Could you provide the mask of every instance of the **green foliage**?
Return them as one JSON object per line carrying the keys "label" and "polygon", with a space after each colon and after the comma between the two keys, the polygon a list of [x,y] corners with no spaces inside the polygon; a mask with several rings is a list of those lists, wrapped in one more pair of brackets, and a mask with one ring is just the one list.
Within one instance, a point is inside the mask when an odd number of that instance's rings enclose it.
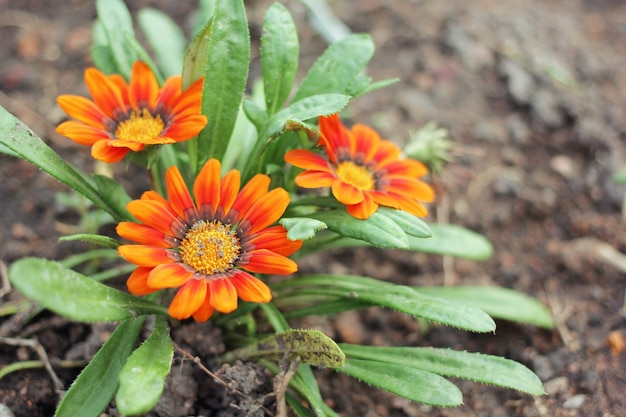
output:
{"label": "green foliage", "polygon": [[409,248],[414,251],[442,255],[449,255],[461,258],[475,260],[485,260],[490,258],[493,253],[493,248],[491,244],[484,236],[470,230],[457,225],[448,224],[444,225],[434,224],[429,224],[432,231],[432,237],[428,239],[421,239],[409,236]]}
{"label": "green foliage", "polygon": [[76,416],[87,417],[98,417],[113,397],[117,389],[120,372],[132,350],[144,322],[145,316],[127,319],[119,325],[109,338],[75,380],[63,398],[55,413],[55,417],[72,417]]}
{"label": "green foliage", "polygon": [[129,79],[133,62],[137,60],[137,52],[127,43],[127,35],[133,36],[133,29],[132,18],[126,4],[121,0],[97,0],[96,5],[99,25],[97,38],[99,39],[97,53],[99,58],[94,59],[96,62],[110,59],[109,64],[106,69],[115,69],[113,72],[122,74],[127,79]]}
{"label": "green foliage", "polygon": [[117,290],[64,267],[60,263],[38,258],[22,258],[11,265],[9,272],[9,277],[14,287],[24,295],[56,313],[77,321],[87,322],[108,321],[118,321],[144,314],[167,314],[166,309],[159,305]]}
{"label": "green foliage", "polygon": [[77,234],[73,235],[65,236],[59,238],[59,241],[81,241],[89,243],[95,245],[115,249],[120,245],[120,242],[114,239],[107,236],[98,235],[92,234]]}
{"label": "green foliage", "polygon": [[156,9],[150,8],[144,8],[138,11],[137,19],[140,27],[152,49],[155,53],[158,64],[164,75],[167,77],[180,74],[182,70],[182,64],[186,46],[186,42],[185,35],[177,24],[166,14]]}

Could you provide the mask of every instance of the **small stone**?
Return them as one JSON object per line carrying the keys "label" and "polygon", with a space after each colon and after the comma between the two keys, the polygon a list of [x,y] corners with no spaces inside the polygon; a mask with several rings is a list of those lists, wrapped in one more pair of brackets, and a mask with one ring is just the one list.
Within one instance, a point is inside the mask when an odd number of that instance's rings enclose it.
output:
{"label": "small stone", "polygon": [[0,404],[0,417],[14,417],[14,415],[10,409],[5,405],[1,403]]}
{"label": "small stone", "polygon": [[550,380],[544,383],[544,388],[547,395],[553,395],[566,392],[569,386],[569,382],[567,377],[561,376],[562,377],[557,377]]}
{"label": "small stone", "polygon": [[551,158],[549,163],[551,168],[556,172],[568,179],[573,178],[576,174],[574,161],[566,155],[558,155]]}
{"label": "small stone", "polygon": [[563,403],[563,407],[567,409],[576,409],[580,408],[583,404],[586,398],[587,397],[583,394],[578,394],[569,398]]}

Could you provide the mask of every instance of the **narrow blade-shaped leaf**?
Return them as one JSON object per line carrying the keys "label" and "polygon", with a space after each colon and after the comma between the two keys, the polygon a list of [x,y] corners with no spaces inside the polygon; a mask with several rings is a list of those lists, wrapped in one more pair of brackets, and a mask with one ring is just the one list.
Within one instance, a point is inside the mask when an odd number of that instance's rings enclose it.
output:
{"label": "narrow blade-shaped leaf", "polygon": [[374,45],[369,35],[358,34],[349,36],[331,45],[327,49],[308,72],[293,99],[293,103],[315,94],[332,93],[345,94],[355,79],[363,69],[374,53]]}
{"label": "narrow blade-shaped leaf", "polygon": [[160,69],[165,77],[181,74],[182,68],[182,64],[186,46],[186,40],[183,32],[179,26],[167,15],[159,10],[151,8],[143,8],[138,13],[137,17],[139,25],[147,40],[155,54]]}
{"label": "narrow blade-shaped leaf", "polygon": [[250,41],[246,16],[243,0],[218,0],[215,6],[212,19],[198,35],[187,51],[183,66],[183,84],[185,88],[201,76],[205,76],[202,99],[202,113],[207,116],[208,122],[197,138],[187,142],[192,169],[197,172],[204,163],[211,158],[221,159],[225,153],[236,122],[247,81],[250,52]]}
{"label": "narrow blade-shaped leaf", "polygon": [[55,417],[72,417],[76,416],[87,417],[98,417],[113,397],[118,386],[118,380],[120,371],[124,365],[134,345],[145,320],[145,315],[137,318],[127,320],[120,324],[90,362],[82,371],[67,391],[55,413]]}
{"label": "narrow blade-shaped leaf", "polygon": [[386,207],[379,207],[377,213],[390,219],[400,226],[407,235],[414,236],[420,238],[427,238],[432,237],[433,234],[428,225],[420,218],[408,212]]}
{"label": "narrow blade-shaped leaf", "polygon": [[453,300],[476,306],[495,318],[533,325],[549,329],[554,328],[554,319],[547,307],[534,298],[510,289],[492,286],[468,286],[432,287],[414,287],[418,292],[443,299]]}
{"label": "narrow blade-shaped leaf", "polygon": [[142,345],[133,352],[122,369],[119,376],[119,387],[116,397],[116,404],[119,411],[125,415],[136,415],[149,412],[158,401],[162,394],[166,378],[170,371],[173,357],[173,347],[164,316],[157,316],[152,334]]}
{"label": "narrow blade-shaped leaf", "polygon": [[538,376],[525,366],[512,360],[496,356],[441,348],[419,347],[392,347],[366,346],[347,344],[340,344],[341,348],[350,359],[355,358],[372,361],[378,361],[385,364],[394,364],[423,370],[441,375],[469,380],[514,389],[535,395],[545,394],[543,386]]}
{"label": "narrow blade-shaped leaf", "polygon": [[98,21],[100,22],[108,40],[108,45],[118,73],[122,74],[127,80],[130,76],[131,70],[133,64],[137,59],[137,55],[133,49],[129,46],[125,39],[126,36],[134,36],[134,32],[131,15],[125,3],[121,0],[96,0],[96,6],[98,17]]}
{"label": "narrow blade-shaped leaf", "polygon": [[409,246],[412,251],[422,252],[443,255],[451,255],[456,257],[474,260],[484,260],[490,258],[493,252],[493,248],[490,242],[483,236],[470,230],[457,225],[446,224],[448,225],[430,224],[430,228],[432,232],[433,236],[427,239],[423,239],[409,236]]}
{"label": "narrow blade-shaped leaf", "polygon": [[410,400],[430,405],[449,407],[462,405],[462,394],[458,387],[441,376],[410,367],[403,364],[385,363],[371,360],[347,359],[344,366],[336,370]]}
{"label": "narrow blade-shaped leaf", "polygon": [[268,114],[272,115],[281,107],[288,97],[291,91],[298,67],[299,45],[296,27],[287,9],[279,3],[275,3],[267,11],[263,22],[261,44],[261,61],[266,107]]}
{"label": "narrow blade-shaped leaf", "polygon": [[116,249],[120,246],[120,242],[114,239],[107,236],[100,235],[94,234],[76,234],[74,235],[64,236],[59,238],[59,241],[82,241],[94,245],[100,246],[106,248]]}
{"label": "narrow blade-shaped leaf", "polygon": [[59,314],[74,320],[85,322],[112,321],[124,320],[128,318],[143,314],[168,314],[164,307],[148,301],[114,289],[65,267],[60,263],[38,258],[22,258],[11,265],[9,272],[9,278],[17,290],[27,297],[39,303],[43,306]]}

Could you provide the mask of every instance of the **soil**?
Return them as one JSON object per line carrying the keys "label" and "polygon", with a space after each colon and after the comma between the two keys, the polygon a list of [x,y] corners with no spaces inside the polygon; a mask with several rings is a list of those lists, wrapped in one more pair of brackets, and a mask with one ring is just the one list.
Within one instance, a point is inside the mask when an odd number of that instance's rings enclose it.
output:
{"label": "soil", "polygon": [[[376,308],[299,324],[320,328],[335,340],[356,343],[438,346],[501,355],[522,362],[535,371],[544,382],[547,395],[533,397],[513,391],[461,381],[465,405],[449,410],[414,404],[327,370],[317,372],[325,399],[343,416],[415,417],[420,416],[614,416],[626,416],[626,362],[622,345],[626,330],[624,258],[624,187],[611,183],[611,176],[625,167],[626,107],[626,4],[616,0],[517,0],[435,1],[337,0],[329,2],[337,16],[354,32],[370,32],[377,49],[367,71],[375,80],[398,77],[399,83],[356,100],[349,106],[350,121],[371,124],[386,137],[405,144],[410,133],[432,119],[449,130],[455,145],[455,161],[431,180],[439,194],[429,221],[459,224],[486,235],[496,249],[490,261],[477,262],[395,251],[358,250],[333,252],[322,259],[305,259],[300,269],[352,272],[412,285],[484,284],[512,288],[540,299],[551,310],[557,324],[553,331],[498,320],[496,334],[472,334],[441,326],[425,329],[408,316]],[[0,0],[0,104],[17,116],[72,163],[91,173],[94,169],[87,149],[57,135],[53,129],[65,117],[54,101],[58,94],[87,94],[81,75],[90,62],[89,50],[95,6],[88,0]],[[54,196],[68,188],[25,162],[0,155],[0,259],[5,266],[26,255],[58,259],[82,249],[78,244],[58,243],[58,237],[75,229],[79,212]],[[227,389],[178,352],[163,399],[149,416],[262,416],[274,413],[270,374],[252,364],[238,364],[214,370],[228,385]],[[38,340],[51,360],[87,360],[111,332],[111,325],[81,325],[44,312],[27,321],[28,311],[0,317],[0,337]],[[52,416],[60,394],[45,370],[21,370],[0,380],[0,401],[17,417]],[[184,323],[171,329],[176,344],[194,356],[209,358],[223,349],[220,331],[209,324]],[[292,0],[285,2],[299,26],[301,45],[301,75],[327,46],[309,23],[303,4]],[[166,12],[188,29],[195,3],[139,0],[130,2],[133,13],[146,4]],[[258,43],[263,13],[272,2],[266,0],[248,3],[253,49],[252,74],[258,73]],[[10,345],[0,342],[0,366],[38,357],[31,347]],[[116,166],[115,173],[135,197],[149,186],[133,179],[140,176]],[[61,386],[67,388],[80,368],[58,368]],[[14,291],[2,295],[2,307],[18,303],[21,296]],[[118,416],[113,404],[103,415]],[[0,406],[0,416],[12,415]]]}

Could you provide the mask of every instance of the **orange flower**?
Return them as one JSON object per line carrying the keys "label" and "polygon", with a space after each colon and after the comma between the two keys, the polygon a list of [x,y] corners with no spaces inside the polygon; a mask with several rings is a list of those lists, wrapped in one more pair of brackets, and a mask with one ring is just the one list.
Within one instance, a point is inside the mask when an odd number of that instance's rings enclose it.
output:
{"label": "orange flower", "polygon": [[184,141],[193,138],[203,129],[207,122],[207,118],[200,114],[202,87],[203,79],[199,79],[182,93],[182,78],[178,76],[168,78],[161,90],[149,66],[142,62],[135,62],[129,84],[119,75],[106,75],[95,68],[86,69],[84,78],[93,100],[73,95],[64,95],[57,97],[58,104],[68,115],[77,120],[64,122],[57,127],[57,132],[83,145],[92,146],[92,156],[96,159],[109,163],[119,162],[129,151],[137,152],[143,150],[146,145],[166,144]]}
{"label": "orange flower", "polygon": [[240,191],[240,172],[232,169],[220,180],[221,163],[213,158],[202,168],[193,186],[194,201],[178,169],[171,166],[166,172],[166,185],[169,201],[153,191],[148,191],[138,200],[131,201],[126,207],[142,223],[122,222],[116,227],[119,235],[138,244],[119,246],[118,253],[137,267],[129,277],[127,285],[131,294],[144,295],[166,288],[179,288],[169,307],[169,314],[174,318],[183,319],[193,316],[196,321],[207,321],[215,309],[225,314],[237,309],[237,296],[245,301],[263,303],[271,301],[271,293],[267,285],[250,273],[275,274],[291,274],[297,270],[297,263],[287,258],[301,247],[302,242],[287,239],[285,229],[279,225],[270,226],[282,216],[290,201],[289,195],[282,187],[268,191],[271,178],[262,174],[255,175]]}
{"label": "orange flower", "polygon": [[420,217],[427,216],[427,209],[420,203],[434,201],[434,192],[430,186],[418,179],[429,172],[421,162],[410,159],[401,159],[401,149],[391,142],[380,138],[379,134],[368,126],[357,124],[350,130],[342,125],[337,114],[327,117],[319,117],[320,138],[319,143],[325,150],[326,158],[308,150],[290,150],[285,155],[285,160],[292,165],[306,169],[295,178],[297,186],[305,188],[331,187],[332,193],[338,201],[345,205],[348,212],[355,218],[367,219],[382,205],[406,211]]}

